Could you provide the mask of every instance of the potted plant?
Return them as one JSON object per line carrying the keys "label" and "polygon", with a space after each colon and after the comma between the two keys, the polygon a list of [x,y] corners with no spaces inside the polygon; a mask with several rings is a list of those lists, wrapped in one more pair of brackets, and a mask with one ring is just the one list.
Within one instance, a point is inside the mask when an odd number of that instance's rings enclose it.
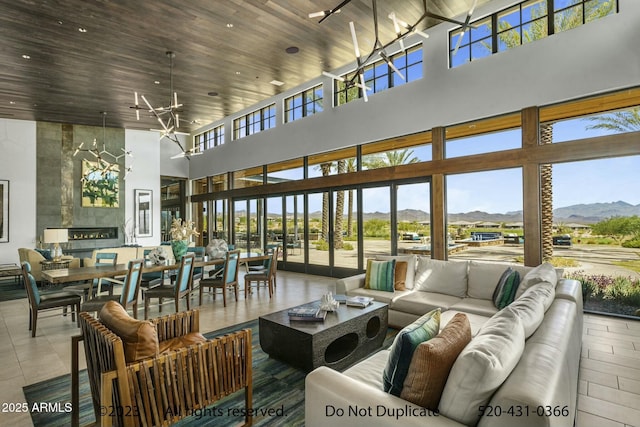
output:
{"label": "potted plant", "polygon": [[199,236],[199,233],[195,229],[195,225],[193,221],[187,220],[184,221],[178,218],[173,219],[170,231],[171,239],[171,245],[175,260],[179,262],[187,250],[191,236]]}

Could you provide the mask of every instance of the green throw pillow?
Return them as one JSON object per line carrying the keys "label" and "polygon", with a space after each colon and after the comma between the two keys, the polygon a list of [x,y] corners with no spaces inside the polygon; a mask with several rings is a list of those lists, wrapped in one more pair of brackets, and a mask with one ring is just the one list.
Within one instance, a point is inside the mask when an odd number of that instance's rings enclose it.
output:
{"label": "green throw pillow", "polygon": [[406,376],[407,376],[413,355],[417,347],[423,342],[427,341],[439,334],[441,310],[438,308],[424,315],[419,319],[410,325],[404,328],[396,337],[390,349],[389,356],[386,366],[383,373],[383,381],[384,391],[399,397],[403,389]]}
{"label": "green throw pillow", "polygon": [[509,266],[501,276],[493,294],[493,301],[496,308],[501,309],[509,305],[514,300],[518,286],[520,282],[520,274]]}
{"label": "green throw pillow", "polygon": [[380,261],[369,259],[367,262],[367,266],[365,280],[365,288],[368,289],[392,292],[394,291],[395,273],[395,260],[385,261]]}

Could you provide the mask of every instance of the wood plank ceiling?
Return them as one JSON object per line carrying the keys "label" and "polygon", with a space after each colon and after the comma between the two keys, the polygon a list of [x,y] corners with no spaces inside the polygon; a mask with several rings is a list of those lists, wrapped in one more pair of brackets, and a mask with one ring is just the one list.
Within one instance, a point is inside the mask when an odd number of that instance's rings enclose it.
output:
{"label": "wood plank ceiling", "polygon": [[[145,95],[154,107],[169,104],[170,91],[168,50],[175,52],[173,70],[173,87],[184,106],[181,115],[183,131],[191,131],[318,76],[324,70],[331,70],[355,61],[348,23],[354,20],[362,50],[367,52],[373,40],[372,0],[355,0],[321,24],[308,17],[308,13],[335,7],[339,0],[193,0],[185,1],[165,0],[143,1],[119,0],[0,0],[0,118],[60,122],[102,126],[101,111],[107,111],[107,126],[140,129],[157,127],[155,120],[145,112],[139,122],[132,107],[134,90]],[[415,22],[423,13],[422,0],[377,0],[382,43],[394,39],[393,26],[387,16],[392,10],[409,23]],[[428,11],[436,14],[462,19],[474,0],[428,0]],[[285,49],[292,46],[300,48],[298,54],[288,54]],[[425,29],[440,22],[427,19]],[[285,83],[279,87],[269,83],[274,79]]]}

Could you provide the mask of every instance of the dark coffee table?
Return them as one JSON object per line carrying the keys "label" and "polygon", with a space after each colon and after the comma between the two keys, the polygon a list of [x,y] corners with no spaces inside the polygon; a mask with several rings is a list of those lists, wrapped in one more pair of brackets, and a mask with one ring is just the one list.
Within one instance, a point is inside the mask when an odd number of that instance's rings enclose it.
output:
{"label": "dark coffee table", "polygon": [[342,370],[380,348],[386,336],[388,325],[388,304],[375,302],[364,308],[349,307],[341,303],[337,311],[328,313],[324,321],[316,322],[289,320],[288,309],[259,317],[259,335],[261,347],[267,354],[292,366],[300,368],[308,372],[320,366],[327,366],[338,370]]}

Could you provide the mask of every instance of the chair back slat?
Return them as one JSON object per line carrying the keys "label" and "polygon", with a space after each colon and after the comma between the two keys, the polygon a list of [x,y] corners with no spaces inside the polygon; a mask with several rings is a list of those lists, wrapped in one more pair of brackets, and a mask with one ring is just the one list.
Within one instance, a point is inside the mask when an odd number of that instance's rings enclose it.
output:
{"label": "chair back slat", "polygon": [[240,250],[232,250],[227,252],[227,256],[225,264],[224,279],[224,283],[228,285],[237,282],[238,271]]}
{"label": "chair back slat", "polygon": [[182,257],[179,271],[175,282],[176,292],[178,294],[185,292],[191,284],[193,273],[193,265],[195,258],[195,254],[191,253],[187,253]]}
{"label": "chair back slat", "polygon": [[40,296],[36,281],[34,277],[31,273],[31,264],[27,261],[23,261],[21,265],[23,280],[27,293],[30,305],[32,309],[36,309],[40,303]]}
{"label": "chair back slat", "polygon": [[125,279],[124,285],[120,299],[120,303],[126,308],[132,303],[137,300],[140,287],[144,259],[137,259],[129,262],[127,275]]}
{"label": "chair back slat", "polygon": [[[187,248],[187,253],[194,253],[196,258],[200,258],[201,259],[205,256],[206,252],[204,246],[194,246],[196,247],[191,247]],[[203,267],[195,267],[194,270],[194,275],[203,273]]]}

